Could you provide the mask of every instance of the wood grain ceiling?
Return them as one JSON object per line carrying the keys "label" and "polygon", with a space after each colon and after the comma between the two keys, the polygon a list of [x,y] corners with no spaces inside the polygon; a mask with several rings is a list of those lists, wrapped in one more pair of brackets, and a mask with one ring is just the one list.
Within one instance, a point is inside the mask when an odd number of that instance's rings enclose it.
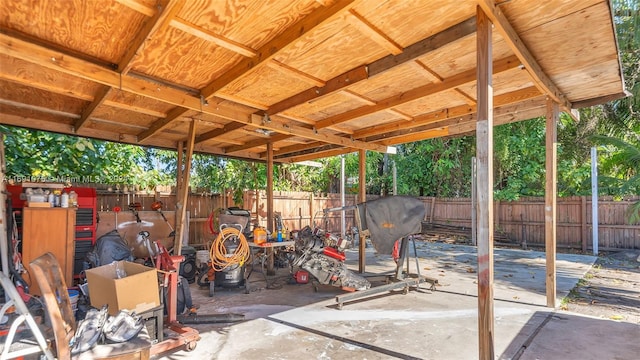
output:
{"label": "wood grain ceiling", "polygon": [[175,148],[187,138],[191,122],[196,127],[196,151],[253,160],[266,159],[265,146],[272,143],[276,162],[302,161],[364,149],[385,152],[390,146],[429,138],[474,132],[476,63],[475,18],[477,7],[485,11],[494,25],[493,47],[494,99],[496,124],[523,120],[545,114],[545,97],[555,100],[565,112],[625,95],[609,1],[549,0],[542,6],[535,0],[490,1],[350,0],[217,1],[213,0],[103,0],[97,1],[5,0],[0,15],[0,123],[142,145]]}

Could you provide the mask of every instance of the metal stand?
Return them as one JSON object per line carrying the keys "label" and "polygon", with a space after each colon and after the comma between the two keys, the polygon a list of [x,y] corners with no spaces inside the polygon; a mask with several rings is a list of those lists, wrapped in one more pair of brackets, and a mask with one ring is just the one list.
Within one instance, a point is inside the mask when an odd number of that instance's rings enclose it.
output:
{"label": "metal stand", "polygon": [[[0,281],[4,290],[7,301],[0,310],[0,317],[4,316],[6,311],[12,306],[15,306],[16,311],[19,315],[12,323],[4,345],[3,351],[0,355],[1,359],[21,358],[27,355],[42,352],[45,358],[52,360],[55,358],[48,345],[43,334],[37,324],[18,292],[13,283],[4,273],[0,272]],[[30,346],[12,351],[10,349],[19,326],[25,322],[31,330],[36,340],[38,346]]]}
{"label": "metal stand", "polygon": [[[346,302],[362,299],[370,296],[390,291],[401,289],[403,294],[407,294],[411,287],[418,289],[420,284],[425,282],[431,284],[429,290],[435,291],[435,287],[438,283],[438,279],[420,276],[420,270],[417,255],[417,251],[415,241],[412,236],[402,237],[400,244],[400,249],[399,253],[400,257],[397,262],[396,272],[393,277],[389,276],[383,277],[390,283],[365,290],[354,292],[336,296],[337,309],[342,309]],[[408,244],[410,239],[413,244],[414,255],[416,268],[416,274],[409,273],[409,257]],[[406,271],[403,271],[403,266],[406,259],[407,265]]]}

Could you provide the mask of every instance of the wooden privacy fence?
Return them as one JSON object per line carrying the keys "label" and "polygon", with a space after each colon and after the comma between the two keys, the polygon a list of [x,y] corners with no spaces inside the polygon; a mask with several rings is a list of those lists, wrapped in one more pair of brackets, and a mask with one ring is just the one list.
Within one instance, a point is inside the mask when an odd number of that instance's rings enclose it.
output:
{"label": "wooden privacy fence", "polygon": [[[544,246],[544,197],[529,197],[514,201],[494,201],[494,223],[496,232],[509,243],[533,247]],[[340,194],[315,195],[307,192],[274,192],[274,211],[280,213],[286,227],[290,230],[298,229],[313,223],[333,232],[341,232],[341,212],[329,212],[326,221],[322,222],[322,209],[341,207]],[[253,224],[258,223],[266,228],[266,191],[245,191],[242,205],[234,204],[230,196],[191,194],[187,206],[190,216],[189,232],[192,243],[203,244],[212,239],[206,218],[216,209],[238,206],[251,212]],[[599,248],[603,250],[624,249],[640,249],[640,225],[630,225],[625,220],[625,214],[630,204],[640,200],[640,195],[619,200],[608,197],[600,197],[598,204],[598,228]],[[591,197],[578,196],[557,199],[557,243],[559,248],[571,248],[586,251],[592,248]],[[426,215],[424,220],[426,224],[453,226],[466,229],[470,235],[471,221],[471,200],[467,198],[444,198],[420,197],[425,204]],[[130,202],[140,202],[144,210],[149,210],[153,201],[162,200],[167,211],[175,210],[175,195],[167,193],[143,193],[129,194],[98,191],[98,211],[112,211],[114,206],[120,206],[125,212]],[[354,214],[351,210],[345,212],[345,227],[347,232],[355,225]],[[356,195],[345,195],[345,206],[353,205],[359,202]],[[367,195],[367,200],[372,200],[380,196]]]}

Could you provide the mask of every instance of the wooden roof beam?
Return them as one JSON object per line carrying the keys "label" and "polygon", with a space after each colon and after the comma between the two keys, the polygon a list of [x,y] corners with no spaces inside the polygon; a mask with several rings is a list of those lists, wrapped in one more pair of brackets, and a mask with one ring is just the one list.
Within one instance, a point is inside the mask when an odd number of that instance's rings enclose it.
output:
{"label": "wooden roof beam", "polygon": [[326,85],[322,87],[315,87],[299,93],[270,106],[266,113],[270,115],[276,114],[296,106],[317,98],[323,97],[348,87],[356,83],[383,73],[397,66],[413,60],[448,44],[475,33],[475,27],[476,21],[474,16],[441,32],[406,47],[402,53],[398,55],[389,55],[370,64],[357,67],[326,81]]}
{"label": "wooden roof beam", "polygon": [[546,74],[533,56],[501,10],[499,6],[495,5],[493,0],[478,0],[478,4],[515,54],[524,66],[534,83],[543,93],[547,95],[562,107],[563,110],[577,121],[576,113],[572,112],[572,104],[562,92]]}
{"label": "wooden roof beam", "polygon": [[[475,81],[476,77],[476,69],[474,68],[452,76],[439,83],[431,83],[385,99],[380,101],[375,105],[361,107],[321,120],[316,123],[316,128],[323,128],[335,125],[395,107],[424,97],[455,88],[464,84]],[[520,65],[518,58],[513,56],[498,60],[494,64],[494,74],[512,69]]]}
{"label": "wooden roof beam", "polygon": [[[322,8],[310,14],[258,49],[255,56],[250,58],[246,58],[227,71],[220,77],[210,83],[201,90],[201,101],[210,99],[216,95],[224,96],[226,95],[220,95],[221,91],[225,86],[247,74],[258,66],[275,58],[278,53],[293,43],[305,34],[317,27],[330,21],[343,11],[353,5],[354,0],[341,0],[329,7]],[[155,132],[160,131],[171,122],[165,119],[158,120],[158,126],[154,126]],[[155,133],[148,133],[146,137],[151,136]]]}
{"label": "wooden roof beam", "polygon": [[245,126],[245,124],[236,122],[230,122],[220,129],[215,129],[196,136],[195,141],[196,144],[212,139],[219,137],[227,133],[241,128]]}
{"label": "wooden roof beam", "polygon": [[279,53],[308,33],[312,30],[323,25],[333,20],[354,5],[355,0],[339,0],[328,7],[323,7],[311,13],[262,46],[257,52],[256,57],[244,59],[202,89],[201,93],[207,99],[214,96],[230,83],[240,78],[264,63],[274,58]]}
{"label": "wooden roof beam", "polygon": [[307,73],[301,71],[279,61],[273,59],[270,61],[265,62],[265,65],[273,69],[282,73],[298,79],[303,82],[307,83],[311,85],[320,87],[325,86],[326,82],[311,75]]}
{"label": "wooden roof beam", "polygon": [[174,18],[170,23],[171,26],[186,33],[217,45],[218,46],[234,52],[243,56],[251,58],[256,56],[257,52],[253,49],[249,47],[222,36],[209,31],[179,18]]}
{"label": "wooden roof beam", "polygon": [[[434,122],[461,117],[475,112],[477,107],[466,105],[458,106],[439,110],[417,116],[410,121],[402,120],[394,122],[370,127],[354,132],[353,137],[357,139],[368,139],[371,137],[395,131],[408,129],[429,124]],[[530,87],[499,95],[494,97],[494,106],[501,106],[521,102],[541,95],[539,91],[536,87]]]}
{"label": "wooden roof beam", "polygon": [[397,43],[382,31],[376,27],[353,9],[350,9],[346,17],[347,21],[359,31],[366,36],[394,55],[397,55],[403,52],[402,46]]}
{"label": "wooden roof beam", "polygon": [[[158,8],[136,36],[118,64],[118,71],[125,76],[131,68],[131,63],[136,54],[142,47],[148,38],[161,29],[167,24],[169,20],[175,16],[184,3],[184,0],[163,0],[158,3]],[[80,129],[92,115],[99,105],[100,106],[110,94],[112,88],[107,85],[98,90],[93,100],[83,111],[80,118],[75,122],[74,126],[75,130]]]}

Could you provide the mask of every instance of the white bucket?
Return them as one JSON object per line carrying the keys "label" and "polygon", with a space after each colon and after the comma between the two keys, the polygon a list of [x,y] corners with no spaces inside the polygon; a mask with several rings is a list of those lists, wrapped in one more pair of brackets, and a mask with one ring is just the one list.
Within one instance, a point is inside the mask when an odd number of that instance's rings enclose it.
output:
{"label": "white bucket", "polygon": [[206,265],[209,260],[210,262],[210,255],[208,250],[198,250],[196,253],[196,267],[200,269],[201,265]]}
{"label": "white bucket", "polygon": [[79,297],[79,291],[74,289],[68,289],[68,292],[70,300],[71,307],[74,314],[77,310],[77,305]]}

